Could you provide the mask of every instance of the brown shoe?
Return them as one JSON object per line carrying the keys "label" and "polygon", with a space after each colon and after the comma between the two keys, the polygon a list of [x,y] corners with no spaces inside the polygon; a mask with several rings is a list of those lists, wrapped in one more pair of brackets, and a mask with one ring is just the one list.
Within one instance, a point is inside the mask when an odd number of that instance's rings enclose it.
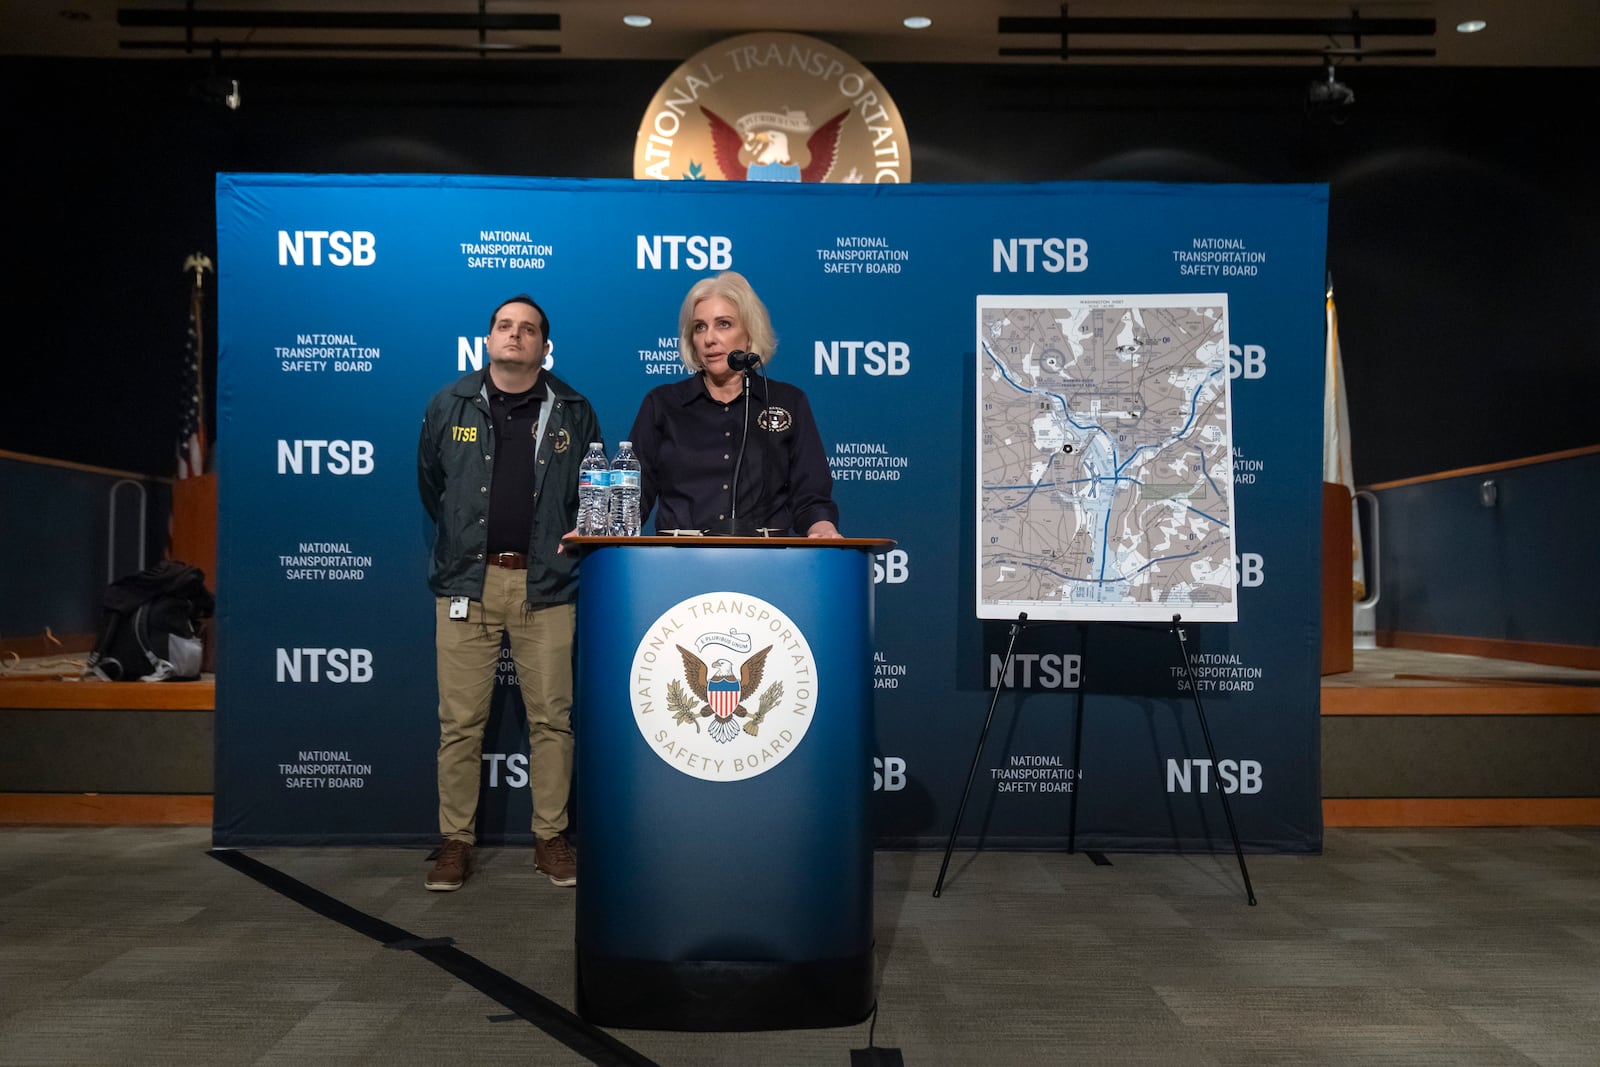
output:
{"label": "brown shoe", "polygon": [[459,840],[446,840],[437,853],[437,858],[425,881],[425,889],[432,891],[453,891],[461,888],[469,873],[471,865],[472,846]]}
{"label": "brown shoe", "polygon": [[535,850],[535,868],[546,874],[554,885],[566,887],[575,886],[577,881],[577,856],[563,834],[549,839],[536,839]]}

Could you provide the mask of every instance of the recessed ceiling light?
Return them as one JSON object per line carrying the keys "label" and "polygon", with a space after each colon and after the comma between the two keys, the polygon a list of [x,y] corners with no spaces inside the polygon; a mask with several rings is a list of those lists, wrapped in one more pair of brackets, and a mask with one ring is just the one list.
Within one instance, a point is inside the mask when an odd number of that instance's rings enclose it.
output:
{"label": "recessed ceiling light", "polygon": [[631,14],[623,16],[623,22],[630,27],[647,27],[651,25],[653,21],[651,17],[646,15]]}
{"label": "recessed ceiling light", "polygon": [[1458,32],[1466,34],[1479,32],[1485,29],[1487,25],[1486,21],[1479,19],[1473,19],[1459,23],[1456,28]]}
{"label": "recessed ceiling light", "polygon": [[931,18],[923,16],[910,16],[903,19],[903,25],[910,29],[922,29],[931,26],[932,22]]}

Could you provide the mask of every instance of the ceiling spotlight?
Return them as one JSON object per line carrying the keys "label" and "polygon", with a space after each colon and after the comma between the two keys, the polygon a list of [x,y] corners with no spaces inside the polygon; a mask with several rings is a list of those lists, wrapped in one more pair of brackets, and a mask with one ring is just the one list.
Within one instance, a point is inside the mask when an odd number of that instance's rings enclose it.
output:
{"label": "ceiling spotlight", "polygon": [[241,107],[242,99],[238,80],[223,75],[219,71],[221,44],[213,41],[211,56],[207,74],[200,84],[199,90],[201,98],[209,103],[220,105],[231,111],[236,111]]}
{"label": "ceiling spotlight", "polygon": [[1459,23],[1456,27],[1457,32],[1465,34],[1475,33],[1484,30],[1488,24],[1485,20],[1477,19],[1471,19]]}
{"label": "ceiling spotlight", "polygon": [[238,80],[213,74],[204,79],[201,89],[201,95],[208,103],[217,104],[229,110],[236,111],[241,107],[242,99]]}
{"label": "ceiling spotlight", "polygon": [[910,16],[903,19],[903,24],[906,28],[913,29],[921,29],[928,28],[932,23],[931,18],[924,16]]}
{"label": "ceiling spotlight", "polygon": [[646,15],[631,14],[623,16],[623,21],[627,26],[640,28],[651,26],[653,21],[651,17]]}
{"label": "ceiling spotlight", "polygon": [[1345,116],[1345,111],[1353,104],[1355,97],[1353,91],[1346,85],[1337,79],[1333,63],[1330,59],[1325,62],[1325,76],[1323,80],[1314,81],[1308,86],[1306,98],[1308,109],[1328,115],[1341,122]]}

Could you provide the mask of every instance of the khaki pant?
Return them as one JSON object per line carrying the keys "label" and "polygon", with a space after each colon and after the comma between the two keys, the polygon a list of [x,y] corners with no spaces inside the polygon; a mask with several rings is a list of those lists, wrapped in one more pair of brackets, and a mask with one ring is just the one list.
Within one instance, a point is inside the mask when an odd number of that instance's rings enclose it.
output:
{"label": "khaki pant", "polygon": [[471,601],[466,621],[448,618],[449,598],[436,598],[436,645],[440,732],[437,762],[440,831],[443,838],[475,843],[475,823],[480,787],[483,740],[491,706],[503,631],[509,634],[529,730],[529,770],[532,794],[532,831],[543,840],[565,831],[574,751],[571,724],[574,605],[568,604],[529,609],[526,604],[526,571],[488,566],[482,601]]}

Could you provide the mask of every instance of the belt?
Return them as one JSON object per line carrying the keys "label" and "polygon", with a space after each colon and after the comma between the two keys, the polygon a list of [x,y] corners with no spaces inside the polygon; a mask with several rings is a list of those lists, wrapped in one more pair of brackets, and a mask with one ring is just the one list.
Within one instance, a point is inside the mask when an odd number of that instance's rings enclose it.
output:
{"label": "belt", "polygon": [[488,565],[511,569],[527,569],[527,557],[524,553],[514,552],[502,552],[488,555],[487,560]]}

